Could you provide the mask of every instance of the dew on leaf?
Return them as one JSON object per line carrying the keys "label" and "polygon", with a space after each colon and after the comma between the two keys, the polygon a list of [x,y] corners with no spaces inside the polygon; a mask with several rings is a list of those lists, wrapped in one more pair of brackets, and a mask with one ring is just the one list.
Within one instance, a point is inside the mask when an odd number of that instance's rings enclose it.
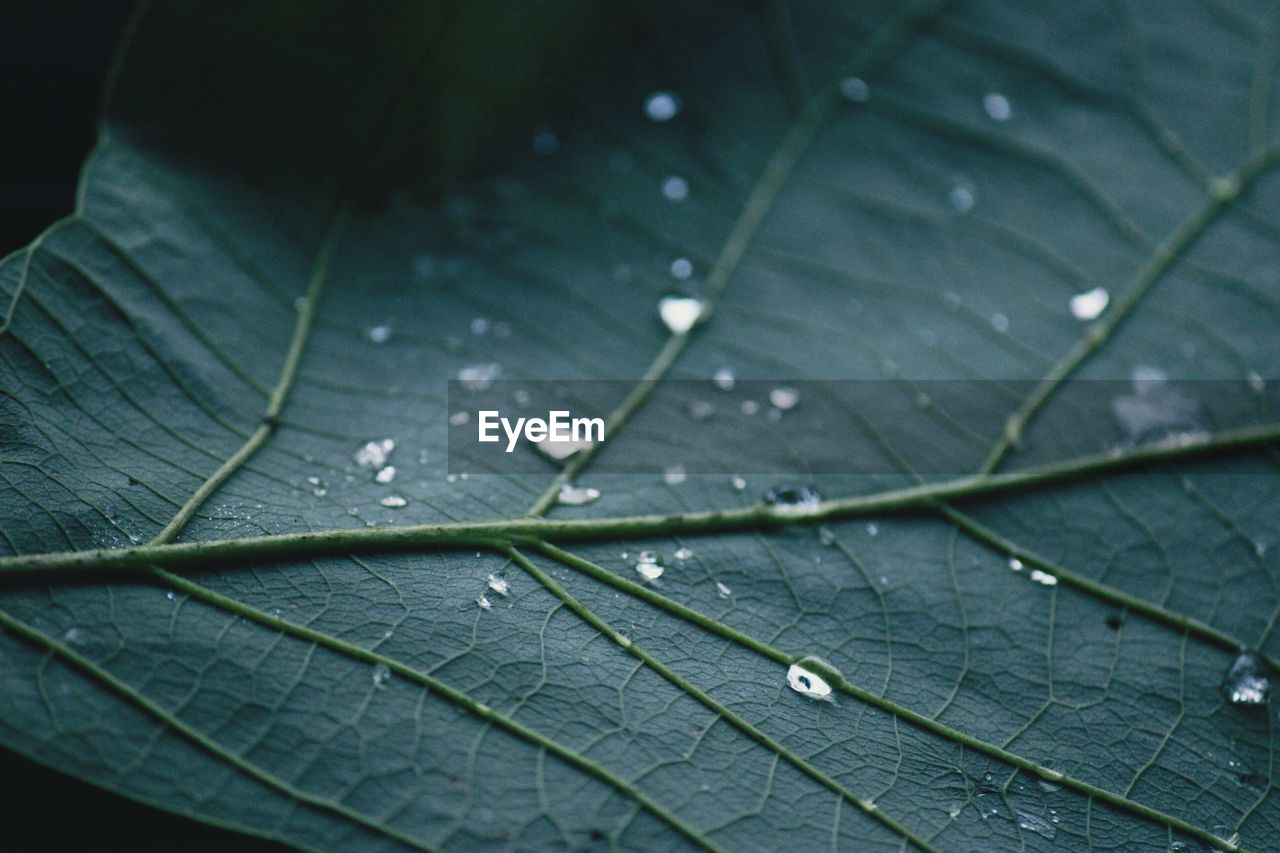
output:
{"label": "dew on leaf", "polygon": [[817,534],[819,543],[824,546],[832,546],[836,541],[837,537],[833,530],[823,524],[818,529]]}
{"label": "dew on leaf", "polygon": [[1266,663],[1257,653],[1243,650],[1235,659],[1228,670],[1221,685],[1222,694],[1231,704],[1243,706],[1261,706],[1267,703],[1270,690],[1270,674]]}
{"label": "dew on leaf", "polygon": [[744,400],[741,405],[741,410],[743,414],[750,417],[756,415],[759,410],[759,404],[753,400]]}
{"label": "dew on leaf", "polygon": [[594,502],[600,498],[601,494],[596,488],[579,486],[569,483],[565,483],[561,487],[558,497],[558,504],[569,506],[583,506]]}
{"label": "dew on leaf", "polygon": [[491,610],[493,606],[492,602],[486,593],[483,592],[476,597],[475,602],[482,610]]}
{"label": "dew on leaf", "polygon": [[402,508],[408,505],[407,499],[399,495],[389,495],[383,498],[378,502],[383,506],[389,508]]}
{"label": "dew on leaf", "polygon": [[732,591],[730,587],[720,581],[715,581],[719,597],[723,598],[727,598],[731,597]]}
{"label": "dew on leaf", "polygon": [[798,508],[816,506],[822,499],[816,489],[807,485],[780,485],[769,489],[763,496],[764,503],[776,507],[794,507]]}
{"label": "dew on leaf", "polygon": [[464,410],[451,413],[449,417],[449,423],[453,426],[462,426],[467,424],[470,420],[470,413]]}
{"label": "dew on leaf", "polygon": [[380,325],[369,328],[367,332],[367,336],[370,341],[375,344],[382,344],[389,340],[392,334],[392,327],[388,325]]}
{"label": "dew on leaf", "polygon": [[1008,560],[1008,568],[1015,572],[1019,572],[1023,570],[1024,566],[1023,562],[1018,557],[1010,557]]}
{"label": "dew on leaf", "polygon": [[389,666],[385,663],[379,662],[374,667],[372,671],[371,678],[374,688],[383,689],[391,677],[391,672]]}
{"label": "dew on leaf", "polygon": [[685,482],[687,478],[686,468],[678,463],[665,468],[663,475],[664,483],[669,486],[679,485]]}
{"label": "dew on leaf", "polygon": [[562,461],[579,452],[589,448],[595,443],[590,440],[580,439],[576,441],[543,441],[534,445],[537,451],[544,456],[555,461]]}
{"label": "dew on leaf", "polygon": [[771,404],[779,410],[789,410],[793,408],[798,404],[800,397],[799,391],[794,388],[785,386],[780,386],[769,391],[769,399]]}
{"label": "dew on leaf", "polygon": [[379,469],[385,466],[390,453],[394,450],[396,443],[393,439],[386,439],[369,441],[360,446],[353,455],[353,459],[358,467],[365,469]]}
{"label": "dew on leaf", "polygon": [[1005,95],[997,92],[990,92],[983,97],[983,107],[988,117],[996,121],[1003,122],[1009,120],[1012,115],[1011,103]]}
{"label": "dew on leaf", "polygon": [[465,391],[484,391],[489,389],[502,372],[499,365],[493,363],[465,366],[458,371],[457,378]]}
{"label": "dew on leaf", "polygon": [[374,478],[377,483],[382,484],[386,484],[392,482],[396,475],[396,470],[395,466],[387,465],[377,471]]}
{"label": "dew on leaf", "polygon": [[487,585],[488,589],[504,597],[509,595],[510,589],[510,585],[508,579],[500,572],[492,572],[487,579]]}
{"label": "dew on leaf", "polygon": [[878,525],[873,522],[869,522],[866,526],[866,531],[869,536],[874,537],[878,535],[879,531]]}
{"label": "dew on leaf", "polygon": [[741,492],[745,490],[747,485],[746,481],[743,477],[736,475],[731,477],[730,481],[732,488],[736,491]]}
{"label": "dew on leaf", "polygon": [[822,670],[834,673],[836,670],[828,664],[816,658],[806,657],[799,662],[791,665],[787,673],[787,682],[789,687],[800,694],[813,699],[829,700],[832,692],[832,688],[826,679],[817,670]]}
{"label": "dew on leaf", "polygon": [[475,317],[470,322],[469,327],[472,334],[478,336],[482,336],[488,333],[491,325],[489,319],[482,317]]}
{"label": "dew on leaf", "polygon": [[1102,314],[1109,304],[1110,298],[1109,292],[1104,287],[1097,287],[1091,290],[1074,295],[1069,299],[1069,309],[1072,316],[1081,321],[1089,321],[1095,319]]}
{"label": "dew on leaf", "polygon": [[532,140],[532,146],[535,153],[540,156],[550,156],[555,154],[559,150],[560,142],[555,133],[547,129],[536,132]]}
{"label": "dew on leaf", "polygon": [[1025,812],[1017,811],[1016,817],[1019,828],[1036,833],[1047,839],[1051,840],[1055,838],[1057,830],[1054,824],[1040,816]]}
{"label": "dew on leaf", "polygon": [[1190,443],[1204,435],[1204,425],[1200,401],[1169,382],[1167,375],[1156,367],[1138,366],[1131,373],[1132,394],[1118,396],[1111,402],[1112,413],[1125,431],[1130,443],[1137,444],[1159,440],[1171,440],[1181,443]]}
{"label": "dew on leaf", "polygon": [[687,181],[682,177],[674,175],[668,177],[663,181],[661,189],[662,194],[667,200],[677,202],[685,200],[688,196],[689,192],[689,187]]}
{"label": "dew on leaf", "polygon": [[680,99],[674,93],[663,91],[657,91],[647,96],[644,106],[645,115],[651,120],[660,123],[669,121],[677,116],[681,108]]}
{"label": "dew on leaf", "polygon": [[690,417],[697,421],[703,421],[708,419],[714,415],[715,409],[714,405],[708,401],[702,400],[696,400],[689,403],[688,410]]}
{"label": "dew on leaf", "polygon": [[717,388],[723,391],[730,391],[734,388],[736,381],[734,372],[731,368],[725,367],[721,367],[714,372],[713,381]]}
{"label": "dew on leaf", "polygon": [[840,86],[841,94],[850,101],[856,103],[864,103],[870,98],[870,88],[867,82],[860,77],[850,76],[841,81]]}
{"label": "dew on leaf", "polygon": [[1028,576],[1030,580],[1045,586],[1056,586],[1059,581],[1056,576],[1038,569],[1033,569]]}
{"label": "dew on leaf", "polygon": [[1246,376],[1246,380],[1251,390],[1256,394],[1263,394],[1266,388],[1266,382],[1260,374],[1253,370],[1249,370]]}
{"label": "dew on leaf", "polygon": [[991,318],[991,326],[998,333],[1003,334],[1008,331],[1010,322],[1008,316],[1002,313],[994,313]]}
{"label": "dew on leaf", "polygon": [[963,213],[967,213],[971,211],[975,204],[975,198],[974,193],[970,188],[961,185],[953,188],[950,192],[949,197],[949,201],[952,207],[958,212]]}
{"label": "dew on leaf", "polygon": [[682,334],[687,332],[691,329],[702,319],[707,307],[705,302],[694,297],[677,294],[669,294],[662,297],[659,301],[658,309],[660,318],[669,331],[675,334]]}
{"label": "dew on leaf", "polygon": [[636,559],[635,570],[647,581],[654,581],[661,577],[665,570],[661,556],[652,550],[645,550],[638,553]]}
{"label": "dew on leaf", "polygon": [[681,546],[674,552],[674,556],[677,560],[686,561],[693,557],[693,551],[687,547]]}

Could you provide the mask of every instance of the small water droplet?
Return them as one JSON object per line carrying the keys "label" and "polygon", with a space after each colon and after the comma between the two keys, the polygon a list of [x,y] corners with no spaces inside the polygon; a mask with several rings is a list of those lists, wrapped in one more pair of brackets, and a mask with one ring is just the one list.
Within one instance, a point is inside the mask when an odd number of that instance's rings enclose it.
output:
{"label": "small water droplet", "polygon": [[669,331],[675,334],[682,334],[687,332],[691,329],[702,319],[707,307],[706,302],[693,297],[676,294],[672,294],[661,297],[658,308],[660,318]]}
{"label": "small water droplet", "polygon": [[749,417],[757,414],[759,410],[759,403],[753,400],[744,400],[741,405],[741,410],[743,414]]}
{"label": "small water droplet", "polygon": [[389,455],[394,449],[396,445],[394,439],[387,439],[369,441],[359,447],[353,455],[353,459],[359,468],[366,469],[379,469],[385,466]]}
{"label": "small water droplet", "polygon": [[1166,374],[1158,368],[1139,365],[1130,372],[1133,394],[1119,396],[1111,402],[1112,413],[1128,435],[1131,444],[1168,440],[1181,444],[1189,444],[1203,437],[1205,433],[1201,405],[1197,399],[1170,383]]}
{"label": "small water droplet", "polygon": [[671,263],[669,269],[670,275],[677,280],[687,280],[693,275],[693,267],[692,263],[689,259],[682,257],[677,257]]}
{"label": "small water droplet", "polygon": [[850,76],[841,81],[840,85],[840,89],[843,96],[850,101],[856,103],[864,103],[870,98],[870,88],[867,82],[861,78],[854,76]]}
{"label": "small water droplet", "polygon": [[398,495],[389,495],[383,498],[378,502],[383,506],[389,508],[402,508],[406,506],[408,502],[406,498]]}
{"label": "small water droplet", "polygon": [[[801,661],[790,666],[787,673],[787,682],[789,687],[804,696],[821,700],[831,698],[832,688],[825,678],[814,670],[816,664],[823,663],[814,658],[806,657]],[[831,669],[829,665],[824,664],[824,668]]]}
{"label": "small water droplet", "polygon": [[1018,557],[1010,557],[1008,561],[1008,568],[1015,572],[1019,572],[1023,570],[1024,566],[1023,562]]}
{"label": "small water droplet", "polygon": [[801,508],[815,506],[820,502],[821,498],[817,490],[810,486],[804,485],[787,485],[770,488],[763,496],[764,503],[776,507],[788,507]]}
{"label": "small water droplet", "polygon": [[470,330],[473,335],[480,336],[487,334],[490,329],[491,325],[490,321],[486,318],[482,317],[476,317],[471,320],[469,326]]}
{"label": "small water droplet", "polygon": [[665,569],[660,555],[651,550],[644,550],[637,554],[635,569],[646,581],[655,581],[663,575]]}
{"label": "small water droplet", "polygon": [[570,506],[580,506],[592,503],[599,499],[601,494],[598,490],[590,487],[577,486],[566,482],[561,487],[558,497],[558,502],[563,505]]}
{"label": "small water droplet", "polygon": [[1110,298],[1109,292],[1104,287],[1097,287],[1091,290],[1072,296],[1069,301],[1069,309],[1072,316],[1081,321],[1089,321],[1095,319],[1102,314],[1109,304]]}
{"label": "small water droplet", "polygon": [[367,333],[368,339],[375,344],[382,344],[389,340],[392,334],[392,327],[388,325],[379,325],[370,328]]}
{"label": "small water droplet", "polygon": [[1234,705],[1249,706],[1261,706],[1267,703],[1270,690],[1270,675],[1266,663],[1258,654],[1243,650],[1233,662],[1222,682],[1221,689],[1226,699]]}
{"label": "small water droplet", "polygon": [[990,92],[983,97],[983,108],[987,115],[995,121],[1003,122],[1011,119],[1012,111],[1010,102],[1006,96],[997,92]]}
{"label": "small water droplet", "polygon": [[684,561],[691,559],[693,555],[693,551],[687,547],[681,546],[674,553],[674,555],[677,560]]}
{"label": "small water droplet", "polygon": [[737,475],[733,475],[730,480],[731,485],[735,491],[741,492],[745,490],[747,485],[745,478]]}
{"label": "small water droplet", "polygon": [[824,546],[832,546],[836,541],[836,534],[828,527],[824,525],[819,527],[817,533],[819,543]]}
{"label": "small water droplet", "polygon": [[732,589],[721,581],[716,581],[716,587],[720,598],[729,598],[732,594]]}
{"label": "small water droplet", "polygon": [[787,411],[793,408],[798,404],[800,397],[799,391],[791,387],[781,386],[770,390],[769,395],[770,403],[779,410]]}
{"label": "small water droplet", "polygon": [[723,391],[730,391],[734,388],[736,381],[734,372],[731,368],[725,367],[721,367],[714,372],[713,381],[717,388]]}
{"label": "small water droplet", "polygon": [[1059,581],[1056,576],[1038,569],[1033,569],[1028,576],[1030,580],[1045,586],[1056,586]]}
{"label": "small water droplet", "polygon": [[651,120],[660,123],[669,121],[679,114],[681,107],[680,99],[674,93],[663,91],[657,91],[647,96],[644,106],[645,115]]}
{"label": "small water droplet", "polygon": [[383,689],[391,677],[391,672],[389,666],[385,663],[379,662],[373,667],[371,678],[373,684],[376,689]]}
{"label": "small water droplet", "polygon": [[672,175],[663,180],[661,189],[663,197],[671,201],[678,202],[687,199],[689,192],[689,187],[687,181],[680,176]]}
{"label": "small water droplet", "polygon": [[388,465],[378,470],[374,478],[377,483],[382,484],[386,484],[392,482],[396,475],[396,470],[395,466]]}
{"label": "small water droplet", "polygon": [[177,596],[173,590],[169,590],[166,594],[167,599],[171,601],[176,600]]}
{"label": "small water droplet", "polygon": [[544,129],[535,133],[532,140],[532,146],[535,153],[540,156],[550,156],[555,154],[559,150],[560,142],[555,133],[548,129]]}
{"label": "small water droplet", "polygon": [[476,597],[475,602],[482,610],[491,610],[493,606],[492,602],[486,593],[483,592]]}
{"label": "small water droplet", "polygon": [[866,531],[869,536],[873,537],[878,536],[879,530],[878,526],[875,522],[871,522],[866,525]]}
{"label": "small water droplet", "polygon": [[1260,374],[1255,371],[1249,370],[1246,377],[1247,382],[1251,390],[1256,394],[1263,394],[1266,388],[1266,382]]}
{"label": "small water droplet", "polygon": [[949,807],[948,814],[951,819],[954,819],[958,817],[962,810],[962,805],[958,804]]}
{"label": "small water droplet", "polygon": [[961,185],[957,185],[951,190],[949,196],[949,201],[952,207],[958,212],[963,213],[967,213],[971,211],[975,204],[975,195],[973,190],[968,187]]}
{"label": "small water droplet", "polygon": [[687,474],[684,465],[676,464],[667,467],[664,471],[663,478],[665,484],[669,486],[675,486],[684,483],[687,478]]}
{"label": "small water droplet", "polygon": [[459,370],[457,376],[464,390],[471,391],[484,391],[489,389],[494,381],[501,375],[501,367],[495,363],[473,365],[464,367]]}
{"label": "small water droplet", "polygon": [[702,400],[695,400],[690,403],[688,407],[689,414],[695,421],[703,421],[708,419],[714,415],[715,409],[714,405],[708,401]]}
{"label": "small water droplet", "polygon": [[509,595],[510,589],[510,585],[508,580],[502,572],[492,572],[487,579],[487,585],[488,589],[504,597]]}
{"label": "small water droplet", "polygon": [[1008,316],[1002,313],[994,313],[991,318],[991,324],[993,329],[998,333],[1003,334],[1008,331],[1010,322]]}
{"label": "small water droplet", "polygon": [[1020,811],[1016,813],[1018,826],[1022,829],[1033,832],[1047,839],[1055,839],[1057,830],[1053,823],[1039,816]]}
{"label": "small water droplet", "polygon": [[470,420],[470,413],[464,410],[452,413],[449,417],[449,423],[453,426],[462,426],[467,424]]}
{"label": "small water droplet", "polygon": [[544,456],[554,461],[562,461],[577,453],[593,446],[594,442],[590,440],[581,439],[576,441],[571,440],[565,441],[544,441],[534,445],[537,451]]}

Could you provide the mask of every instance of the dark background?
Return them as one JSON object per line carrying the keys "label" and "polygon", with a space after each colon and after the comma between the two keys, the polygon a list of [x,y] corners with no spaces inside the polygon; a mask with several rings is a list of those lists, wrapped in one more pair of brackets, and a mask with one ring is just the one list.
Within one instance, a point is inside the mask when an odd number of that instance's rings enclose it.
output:
{"label": "dark background", "polygon": [[[4,81],[5,156],[0,162],[0,257],[22,248],[53,221],[72,212],[79,167],[94,143],[100,94],[116,46],[133,5],[125,0],[21,0],[5,4],[5,20],[0,29],[0,80]],[[78,782],[9,751],[0,749],[0,816],[7,850],[204,850],[273,851],[281,847],[177,817]]]}

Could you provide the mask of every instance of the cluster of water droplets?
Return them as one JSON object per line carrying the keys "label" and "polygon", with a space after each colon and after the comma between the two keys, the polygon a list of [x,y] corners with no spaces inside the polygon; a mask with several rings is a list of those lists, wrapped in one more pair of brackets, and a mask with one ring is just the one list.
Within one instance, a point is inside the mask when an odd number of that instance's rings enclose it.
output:
{"label": "cluster of water droplets", "polygon": [[510,583],[503,572],[498,571],[489,574],[485,588],[475,597],[475,603],[481,610],[488,611],[493,609],[493,599],[490,594],[507,598],[510,593]]}

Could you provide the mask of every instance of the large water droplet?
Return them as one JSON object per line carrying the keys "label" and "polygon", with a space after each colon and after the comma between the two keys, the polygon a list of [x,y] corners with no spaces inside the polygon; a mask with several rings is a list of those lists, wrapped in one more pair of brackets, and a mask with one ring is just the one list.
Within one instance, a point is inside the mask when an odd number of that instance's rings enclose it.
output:
{"label": "large water droplet", "polygon": [[992,120],[1003,122],[1009,120],[1012,114],[1011,103],[1005,95],[997,92],[986,93],[983,99],[983,109]]}
{"label": "large water droplet", "polygon": [[459,369],[457,377],[465,391],[484,391],[489,389],[494,381],[501,375],[501,367],[496,364],[491,363],[467,366]]}
{"label": "large water droplet", "polygon": [[1109,293],[1104,287],[1097,287],[1091,290],[1072,296],[1069,301],[1069,310],[1076,319],[1084,321],[1090,321],[1101,315],[1108,305],[1110,298]]}
{"label": "large water droplet", "polygon": [[1234,660],[1221,685],[1222,692],[1226,699],[1233,704],[1244,706],[1261,706],[1267,703],[1270,690],[1270,673],[1264,660],[1256,653],[1243,651]]}
{"label": "large water droplet", "polygon": [[771,404],[778,409],[784,411],[792,409],[798,404],[800,397],[799,391],[794,388],[785,386],[780,386],[769,391],[769,399]]}
{"label": "large water droplet", "polygon": [[682,201],[686,199],[689,193],[689,187],[687,182],[683,177],[673,175],[666,178],[662,184],[662,193],[665,198],[671,201]]}
{"label": "large water droplet", "polygon": [[815,658],[807,657],[792,665],[788,668],[787,679],[788,686],[795,691],[807,697],[821,700],[831,698],[832,688],[826,679],[816,670],[820,669],[829,670],[834,672],[834,668]]}
{"label": "large water droplet", "polygon": [[693,297],[675,294],[671,294],[661,297],[658,308],[660,317],[666,327],[674,334],[682,334],[687,332],[695,326],[702,318],[707,307],[704,301]]}
{"label": "large water droplet", "polygon": [[1054,575],[1043,571],[1039,569],[1033,569],[1028,576],[1030,580],[1045,586],[1055,586],[1059,583],[1059,579]]}
{"label": "large water droplet", "polygon": [[794,507],[799,508],[817,505],[821,499],[821,495],[813,487],[806,485],[784,485],[771,488],[764,494],[763,499],[766,504],[777,507]]}
{"label": "large water droplet", "polygon": [[391,672],[389,667],[386,663],[378,662],[372,670],[371,679],[375,688],[382,689],[391,678]]}
{"label": "large water droplet", "polygon": [[637,554],[635,569],[646,581],[655,581],[662,576],[665,570],[661,557],[657,552],[650,550],[644,550]]}
{"label": "large water droplet", "polygon": [[650,94],[645,101],[644,108],[646,116],[652,121],[661,123],[671,120],[680,112],[681,106],[680,99],[673,92],[659,91]]}
{"label": "large water droplet", "polygon": [[390,495],[382,498],[379,502],[382,506],[389,508],[402,508],[408,505],[407,499],[399,495]]}
{"label": "large water droplet", "polygon": [[565,483],[561,487],[558,497],[558,502],[563,505],[572,506],[580,506],[592,503],[599,499],[601,494],[597,489]]}
{"label": "large water droplet", "polygon": [[380,469],[385,466],[388,457],[397,445],[393,439],[388,439],[369,441],[359,447],[353,455],[353,459],[360,468],[369,469]]}
{"label": "large water droplet", "polygon": [[475,602],[482,610],[491,610],[493,606],[492,602],[486,593],[483,592],[476,597]]}
{"label": "large water droplet", "polygon": [[850,76],[841,81],[840,87],[841,94],[850,101],[856,103],[864,103],[870,98],[870,88],[867,82],[861,78],[854,76]]}
{"label": "large water droplet", "polygon": [[395,466],[388,465],[378,470],[374,478],[377,483],[382,484],[386,484],[392,482],[396,475],[396,470]]}
{"label": "large water droplet", "polygon": [[492,572],[487,579],[487,585],[488,589],[504,597],[509,595],[510,589],[510,585],[508,580],[502,572]]}

